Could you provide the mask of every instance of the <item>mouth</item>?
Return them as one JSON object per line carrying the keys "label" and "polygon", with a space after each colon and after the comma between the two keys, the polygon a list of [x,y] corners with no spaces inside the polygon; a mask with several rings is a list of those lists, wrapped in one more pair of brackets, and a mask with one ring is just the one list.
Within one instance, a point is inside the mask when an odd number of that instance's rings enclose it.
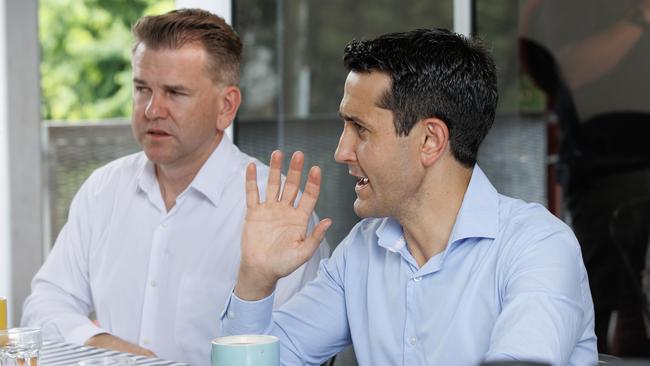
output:
{"label": "mouth", "polygon": [[357,191],[364,188],[368,186],[370,182],[369,178],[361,175],[352,174],[357,180],[355,188]]}
{"label": "mouth", "polygon": [[369,184],[369,179],[366,177],[357,177],[357,181],[356,185],[361,187],[365,186]]}
{"label": "mouth", "polygon": [[148,129],[146,132],[146,134],[154,138],[159,138],[171,136],[171,135],[163,130],[159,129]]}

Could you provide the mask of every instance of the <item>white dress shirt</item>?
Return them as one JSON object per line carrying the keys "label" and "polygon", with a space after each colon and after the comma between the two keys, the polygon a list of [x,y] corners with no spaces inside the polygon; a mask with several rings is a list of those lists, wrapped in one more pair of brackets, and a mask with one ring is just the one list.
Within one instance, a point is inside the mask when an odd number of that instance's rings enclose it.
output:
{"label": "white dress shirt", "polygon": [[[22,323],[26,326],[41,326],[45,338],[81,344],[94,335],[106,332],[151,350],[161,358],[185,362],[194,365],[210,365],[211,340],[219,335],[219,315],[235,283],[240,259],[240,239],[245,211],[245,167],[252,160],[258,165],[258,184],[263,195],[269,168],[241,152],[225,136],[187,189],[179,195],[173,208],[167,212],[154,171],[154,166],[142,152],[119,159],[95,171],[82,186],[71,204],[68,220],[57,239],[50,255],[32,282],[32,293],[25,302]],[[312,259],[294,273],[278,283],[276,305],[282,304],[307,282],[315,277],[320,259],[328,257],[329,251],[325,240]],[[95,310],[98,326],[91,322],[87,316]]]}

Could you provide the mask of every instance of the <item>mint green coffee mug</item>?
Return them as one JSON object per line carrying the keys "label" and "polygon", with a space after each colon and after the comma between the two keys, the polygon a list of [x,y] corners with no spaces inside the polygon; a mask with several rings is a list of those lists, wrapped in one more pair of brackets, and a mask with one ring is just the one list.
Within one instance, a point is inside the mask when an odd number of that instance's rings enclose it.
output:
{"label": "mint green coffee mug", "polygon": [[276,336],[262,335],[239,335],[215,338],[212,342],[212,366],[280,366],[279,351],[279,340]]}

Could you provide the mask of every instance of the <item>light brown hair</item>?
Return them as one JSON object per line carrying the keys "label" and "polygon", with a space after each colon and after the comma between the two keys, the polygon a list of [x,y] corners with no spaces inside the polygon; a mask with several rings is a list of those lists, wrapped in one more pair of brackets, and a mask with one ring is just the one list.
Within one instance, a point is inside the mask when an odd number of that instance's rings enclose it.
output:
{"label": "light brown hair", "polygon": [[205,10],[197,9],[177,9],[161,15],[146,16],[139,19],[132,29],[135,40],[133,51],[143,42],[150,49],[178,49],[189,44],[199,44],[206,50],[208,57],[207,71],[215,83],[226,83],[232,85],[237,85],[239,78],[239,71],[243,47],[240,38],[231,26],[222,18]]}

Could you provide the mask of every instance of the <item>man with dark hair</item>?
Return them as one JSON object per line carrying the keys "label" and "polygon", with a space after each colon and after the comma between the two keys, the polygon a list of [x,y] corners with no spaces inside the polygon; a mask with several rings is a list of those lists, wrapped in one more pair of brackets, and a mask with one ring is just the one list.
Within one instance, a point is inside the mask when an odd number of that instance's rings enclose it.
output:
{"label": "man with dark hair", "polygon": [[477,150],[493,122],[497,101],[496,65],[479,44],[446,30],[436,29],[387,34],[370,41],[353,42],[345,49],[344,62],[349,71],[339,110],[345,125],[334,157],[357,177],[355,211],[362,218],[327,261],[322,261],[318,277],[274,313],[271,306],[277,281],[307,259],[332,222],[328,218],[319,223],[310,236],[305,233],[307,222],[318,198],[321,174],[317,167],[310,169],[303,197],[294,208],[303,162],[302,153],[293,156],[283,190],[279,180],[281,153],[272,154],[266,197],[272,200],[260,202],[254,164],[247,167],[247,213],[242,240],[242,256],[237,283],[221,317],[224,334],[269,333],[280,337],[282,365],[317,365],[352,343],[360,365],[476,365],[485,360],[533,360],[558,365],[592,365],[598,361],[593,325],[593,307],[579,246],[570,229],[539,204],[530,204],[498,194],[476,163]]}
{"label": "man with dark hair", "polygon": [[[245,168],[251,162],[260,168],[260,184],[265,185],[268,168],[238,150],[224,133],[236,114],[241,98],[238,82],[242,44],[237,34],[222,18],[202,10],[186,9],[140,19],[133,29],[136,41],[132,51],[133,82],[134,86],[132,130],[143,151],[114,161],[94,172],[82,186],[72,202],[68,220],[47,260],[33,280],[31,296],[25,302],[22,324],[42,327],[45,338],[160,357],[196,365],[210,365],[210,341],[219,335],[218,320],[214,313],[226,300],[234,283],[240,255],[240,239],[245,211]],[[280,284],[281,294],[275,304],[281,304],[316,274],[319,260],[328,255],[324,242],[311,260]],[[96,317],[95,324],[88,317],[93,311]]]}

